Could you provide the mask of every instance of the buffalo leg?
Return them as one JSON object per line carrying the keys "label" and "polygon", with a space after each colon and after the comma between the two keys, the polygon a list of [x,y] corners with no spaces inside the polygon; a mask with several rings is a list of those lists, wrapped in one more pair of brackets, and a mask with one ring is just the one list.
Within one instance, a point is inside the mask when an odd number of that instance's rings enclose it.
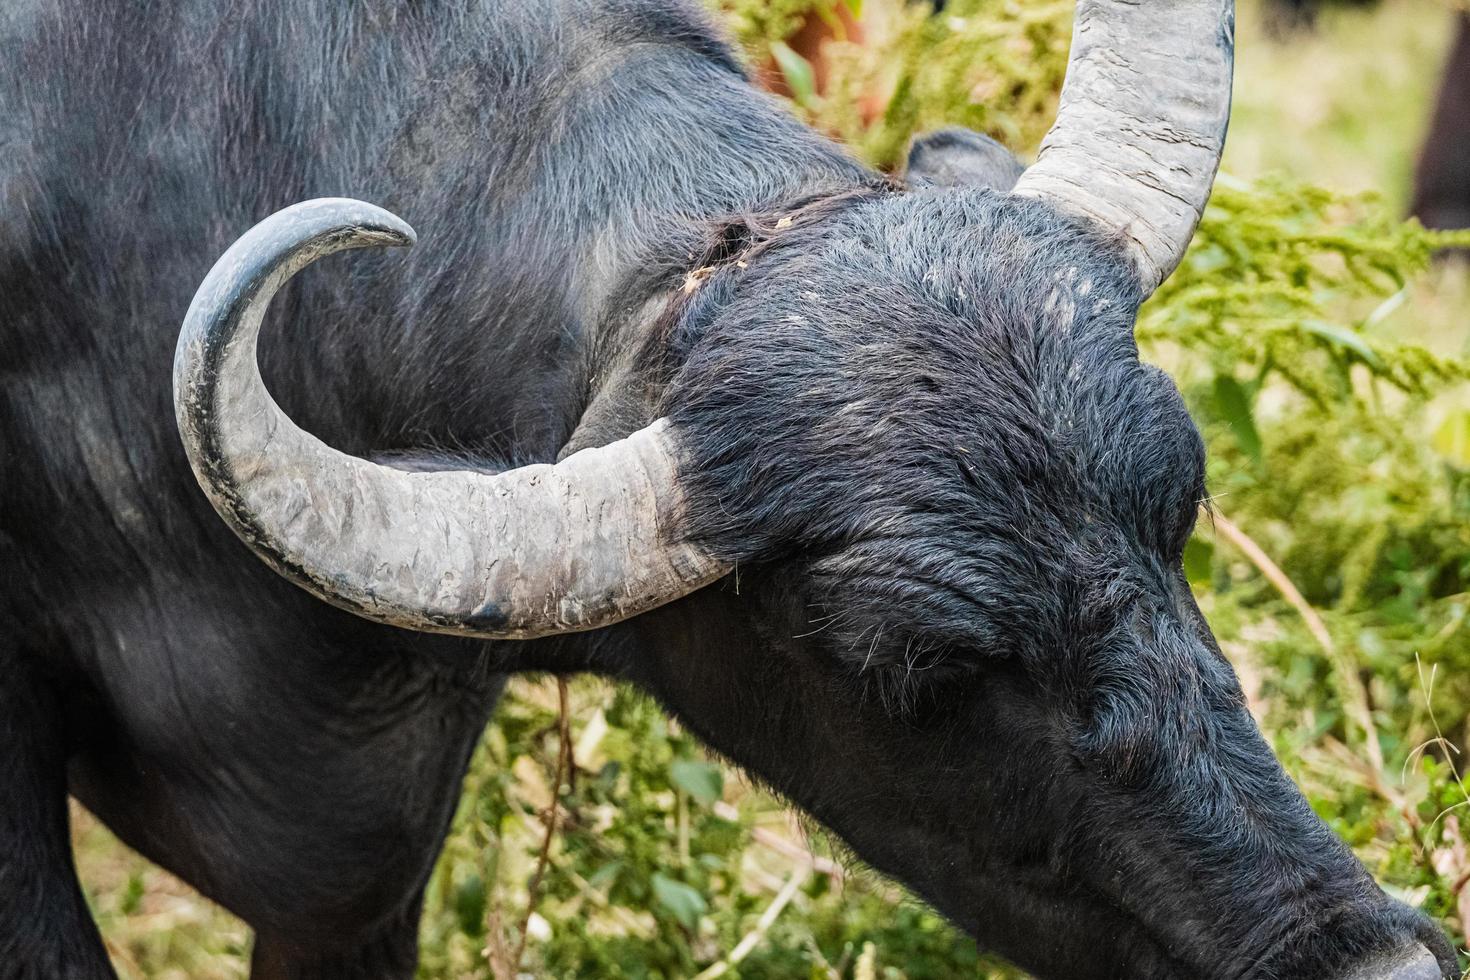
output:
{"label": "buffalo leg", "polygon": [[422,899],[421,892],[400,910],[349,944],[330,944],[257,934],[252,955],[251,980],[388,980],[412,978],[417,964],[417,936]]}
{"label": "buffalo leg", "polygon": [[1429,134],[1422,150],[1416,173],[1414,201],[1411,210],[1427,227],[1449,229],[1470,227],[1470,13],[1458,17],[1458,34],[1444,73]]}
{"label": "buffalo leg", "polygon": [[52,691],[35,677],[29,663],[0,637],[0,931],[0,978],[7,980],[77,980],[114,977],[99,932],[88,911],[74,867],[70,848],[66,780],[66,755],[61,706]]}

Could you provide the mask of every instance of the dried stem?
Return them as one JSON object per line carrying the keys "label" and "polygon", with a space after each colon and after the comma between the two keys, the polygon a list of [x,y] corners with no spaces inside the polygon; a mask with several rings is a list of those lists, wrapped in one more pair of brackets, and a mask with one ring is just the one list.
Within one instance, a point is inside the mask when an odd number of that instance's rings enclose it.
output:
{"label": "dried stem", "polygon": [[[529,924],[541,897],[541,887],[550,862],[550,851],[558,829],[560,815],[559,796],[562,786],[568,783],[574,768],[573,747],[571,736],[568,686],[565,679],[558,677],[558,730],[559,742],[555,774],[550,802],[542,815],[545,831],[536,866],[528,887],[527,905],[519,923],[517,942],[514,950],[507,955],[502,945],[493,939],[488,951],[491,970],[497,980],[513,980],[517,973],[527,945]],[[492,915],[492,926],[499,926],[499,913],[497,909]]]}
{"label": "dried stem", "polygon": [[[837,883],[841,883],[845,878],[845,872],[841,865],[834,861],[814,854],[810,850],[783,836],[765,828],[755,827],[751,832],[752,839],[763,846],[789,859],[800,862]],[[739,822],[740,818],[738,810],[734,806],[718,800],[713,808],[716,815],[731,822]]]}
{"label": "dried stem", "polygon": [[1348,712],[1362,730],[1367,752],[1374,770],[1381,775],[1385,764],[1365,688],[1353,665],[1337,649],[1326,624],[1287,575],[1250,536],[1216,510],[1204,515],[1221,535],[1246,557],[1299,615],[1309,631],[1334,666],[1340,678]]}
{"label": "dried stem", "polygon": [[811,867],[799,864],[791,873],[783,887],[760,917],[754,929],[745,935],[726,957],[696,975],[695,980],[712,980],[725,974],[738,964],[758,946],[786,906],[792,899],[811,873]]}

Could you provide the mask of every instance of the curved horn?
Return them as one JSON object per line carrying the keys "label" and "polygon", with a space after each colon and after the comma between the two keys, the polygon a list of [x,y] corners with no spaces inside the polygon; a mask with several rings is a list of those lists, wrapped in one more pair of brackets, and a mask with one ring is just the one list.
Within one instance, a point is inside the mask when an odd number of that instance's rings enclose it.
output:
{"label": "curved horn", "polygon": [[252,228],[219,259],[193,298],[175,353],[174,394],[178,426],[194,472],[216,510],[242,539],[276,571],[319,597],[366,618],[412,629],[489,638],[525,638],[604,626],[680,597],[718,578],[725,569],[689,545],[670,543],[667,525],[679,507],[672,431],[661,420],[612,445],[577,453],[554,465],[531,465],[499,474],[400,471],[338,452],[291,423],[265,390],[256,361],[257,336],[265,309],[279,286],[323,254],[371,245],[409,245],[416,237],[408,225],[383,209],[348,199],[321,199],[286,208]]}
{"label": "curved horn", "polygon": [[1038,162],[1026,171],[1015,187],[1015,193],[1049,199],[1123,237],[1137,263],[1144,288],[1151,292],[1179,263],[1199,221],[1220,162],[1230,110],[1234,44],[1234,0],[1078,0],[1069,66],[1056,120],[1043,143]]}

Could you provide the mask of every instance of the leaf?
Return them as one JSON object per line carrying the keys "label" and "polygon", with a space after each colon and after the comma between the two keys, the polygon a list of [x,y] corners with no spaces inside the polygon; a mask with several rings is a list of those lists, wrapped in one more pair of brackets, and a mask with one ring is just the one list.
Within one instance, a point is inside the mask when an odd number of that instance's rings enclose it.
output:
{"label": "leaf", "polygon": [[602,865],[593,873],[587,879],[589,885],[596,889],[600,890],[612,884],[623,869],[623,861],[612,861]]}
{"label": "leaf", "polygon": [[1253,418],[1252,397],[1245,387],[1233,377],[1227,374],[1217,374],[1214,379],[1214,392],[1216,404],[1221,418],[1229,424],[1242,450],[1259,463],[1262,457],[1262,442]]}
{"label": "leaf", "polygon": [[815,76],[811,64],[803,57],[782,41],[773,41],[770,46],[771,53],[786,80],[795,102],[804,107],[809,108],[815,104],[816,98]]}
{"label": "leaf", "polygon": [[704,805],[711,805],[721,798],[723,790],[723,773],[717,766],[700,760],[678,759],[671,764],[670,777],[672,784]]}
{"label": "leaf", "polygon": [[134,872],[129,877],[119,905],[120,911],[125,915],[134,915],[139,909],[147,890],[141,872]]}
{"label": "leaf", "polygon": [[1183,565],[1187,580],[1196,588],[1208,588],[1212,579],[1214,545],[1196,534],[1190,537],[1185,546],[1183,557]]}
{"label": "leaf", "polygon": [[1330,324],[1317,322],[1305,322],[1302,327],[1308,332],[1324,338],[1333,344],[1355,355],[1366,364],[1376,369],[1381,367],[1381,359],[1362,337],[1350,329]]}
{"label": "leaf", "polygon": [[469,936],[480,936],[484,933],[487,902],[485,883],[479,874],[471,873],[457,887],[454,892],[454,910],[462,933]]}
{"label": "leaf", "polygon": [[707,910],[707,905],[702,895],[692,887],[658,873],[652,875],[652,886],[658,904],[676,918],[682,925],[691,930],[696,928],[700,918]]}
{"label": "leaf", "polygon": [[1460,469],[1470,469],[1470,411],[1462,410],[1452,411],[1436,429],[1432,438],[1432,444],[1437,453],[1447,462]]}

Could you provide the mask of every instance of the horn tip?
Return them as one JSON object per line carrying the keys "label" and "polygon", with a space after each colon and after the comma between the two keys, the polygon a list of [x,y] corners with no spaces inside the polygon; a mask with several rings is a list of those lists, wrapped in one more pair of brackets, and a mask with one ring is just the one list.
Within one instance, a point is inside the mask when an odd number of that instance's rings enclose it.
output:
{"label": "horn tip", "polygon": [[335,224],[340,228],[351,230],[352,240],[361,245],[412,246],[417,242],[417,233],[406,221],[385,208],[357,199],[341,197],[328,197],[308,200],[287,208],[267,220],[273,223],[283,219],[288,222],[312,225],[320,223]]}
{"label": "horn tip", "polygon": [[417,243],[417,234],[413,227],[402,219],[384,210],[384,215],[391,220],[378,225],[365,227],[364,230],[380,238],[381,244],[397,247],[410,247]]}

